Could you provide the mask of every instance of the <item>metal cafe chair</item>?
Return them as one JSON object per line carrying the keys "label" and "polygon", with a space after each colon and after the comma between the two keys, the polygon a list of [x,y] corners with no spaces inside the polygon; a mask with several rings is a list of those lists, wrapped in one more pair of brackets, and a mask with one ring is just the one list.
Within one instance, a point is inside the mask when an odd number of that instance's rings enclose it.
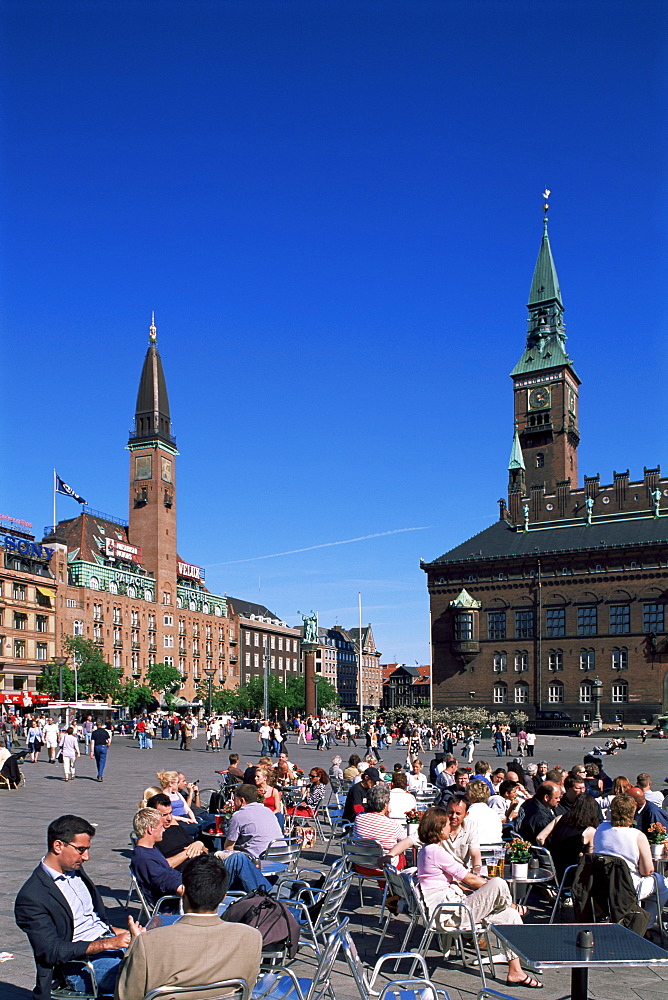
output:
{"label": "metal cafe chair", "polygon": [[571,865],[565,869],[560,883],[558,887],[556,897],[549,920],[550,924],[554,923],[556,915],[562,902],[562,898],[565,898],[571,892],[574,875],[578,865]]}
{"label": "metal cafe chair", "polygon": [[[67,963],[68,966],[75,966],[83,971],[85,971],[90,978],[91,985],[90,990],[80,991],[73,990],[66,986],[62,986],[52,985],[51,994],[53,1000],[92,1000],[96,1000],[99,994],[98,985],[94,966],[90,961],[80,960],[72,960]],[[59,971],[56,967],[54,971],[54,978],[57,982]]]}
{"label": "metal cafe chair", "polygon": [[342,838],[350,836],[353,824],[343,818],[343,807],[335,808],[331,806],[327,806],[325,810],[330,826],[330,832],[326,844],[322,862],[325,863],[332,848],[337,846],[341,847]]}
{"label": "metal cafe chair", "polygon": [[129,909],[131,904],[132,895],[135,894],[139,902],[140,913],[139,914],[140,920],[143,913],[147,922],[153,916],[161,911],[161,906],[167,901],[177,901],[179,912],[183,912],[182,907],[182,897],[177,895],[167,895],[161,896],[153,906],[148,901],[140,886],[131,865],[130,867],[130,885],[125,905],[125,909]]}
{"label": "metal cafe chair", "polygon": [[[374,997],[379,997],[383,1000],[428,1000],[450,1000],[447,992],[437,990],[429,979],[426,961],[423,956],[412,952],[400,952],[384,954],[376,963],[369,977],[368,976],[347,926],[342,925],[341,943],[347,965],[362,1000],[370,1000]],[[407,960],[411,963],[411,971],[407,979],[394,980],[385,984],[381,991],[377,989],[377,981],[386,962],[391,961],[395,963],[395,970],[400,963]],[[422,976],[418,978],[412,974],[417,966],[421,968]]]}
{"label": "metal cafe chair", "polygon": [[[338,880],[330,882],[326,888],[318,889],[314,887],[300,892],[309,895],[310,903],[300,895],[295,898],[286,899],[285,903],[300,924],[300,946],[312,948],[318,958],[326,946],[328,937],[339,925],[340,912],[353,879],[352,873],[343,873]],[[277,898],[281,898],[281,890]]]}
{"label": "metal cafe chair", "polygon": [[[330,886],[341,879],[348,872],[347,859],[343,856],[336,859],[326,871],[319,869],[308,867],[299,868],[296,872],[289,875],[286,873],[280,881],[279,889],[276,894],[279,899],[287,895],[291,898],[304,900],[312,904],[316,901],[315,890],[322,893],[328,890]],[[315,876],[316,882],[309,881],[308,876]]]}
{"label": "metal cafe chair", "polygon": [[[431,914],[423,904],[427,922],[422,938],[416,950],[421,956],[426,956],[434,936],[439,935],[444,960],[450,957],[452,938],[465,969],[469,966],[466,945],[470,944],[474,951],[483,989],[486,985],[483,959],[478,939],[483,936],[486,946],[485,960],[489,962],[492,974],[496,978],[494,959],[490,943],[488,928],[474,922],[470,909],[465,902],[450,902],[436,906]],[[443,926],[442,918],[458,910],[465,926]],[[414,891],[421,896],[420,886],[414,885]]]}
{"label": "metal cafe chair", "polygon": [[291,873],[295,871],[302,848],[303,841],[297,837],[286,836],[280,840],[272,841],[260,856],[260,860],[269,861],[273,861],[286,864],[287,868],[287,872]]}
{"label": "metal cafe chair", "polygon": [[298,977],[289,966],[275,966],[259,978],[257,983],[251,994],[251,1000],[322,1000],[326,995],[335,1000],[331,984],[331,977],[334,965],[341,948],[342,934],[347,924],[347,918],[329,937],[321,953],[312,978]]}
{"label": "metal cafe chair", "polygon": [[250,989],[247,982],[243,979],[231,979],[205,984],[178,986],[161,986],[150,991],[144,996],[143,1000],[158,1000],[162,997],[177,997],[184,994],[198,993],[206,991],[216,991],[216,995],[207,998],[210,1000],[222,1000],[223,996],[227,1000],[249,1000]]}
{"label": "metal cafe chair", "polygon": [[[358,879],[360,899],[360,906],[364,907],[363,888],[363,882],[384,883],[385,889],[383,897],[383,906],[387,889],[384,873],[384,852],[381,846],[375,840],[350,837],[343,837],[341,841],[342,852],[346,857],[349,865],[352,869],[354,877]],[[371,869],[367,872],[360,871],[360,869]]]}
{"label": "metal cafe chair", "polygon": [[[404,910],[409,919],[409,923],[400,949],[402,953],[406,948],[415,927],[422,919],[425,927],[428,923],[420,895],[413,891],[413,885],[415,869],[404,869],[401,873],[391,864],[385,863],[384,870],[388,888],[388,895],[396,896],[404,905]],[[391,920],[396,916],[388,909],[376,950],[376,955],[380,950]]]}

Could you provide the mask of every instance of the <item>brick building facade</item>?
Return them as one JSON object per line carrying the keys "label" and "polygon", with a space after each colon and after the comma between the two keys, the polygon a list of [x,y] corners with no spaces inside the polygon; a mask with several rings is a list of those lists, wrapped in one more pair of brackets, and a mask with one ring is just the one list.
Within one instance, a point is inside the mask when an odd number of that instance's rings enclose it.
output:
{"label": "brick building facade", "polygon": [[509,466],[508,501],[500,501],[500,520],[430,563],[424,563],[430,597],[435,707],[474,704],[495,710],[522,708],[533,718],[538,711],[562,710],[579,722],[593,719],[597,688],[604,721],[640,722],[668,709],[668,644],[665,609],[668,598],[668,480],[657,467],[644,469],[643,480],[631,481],[629,471],[614,472],[612,484],[602,484],[598,475],[577,480],[578,398],[580,380],[566,351],[562,299],[548,236],[547,217],[529,300],[529,329],[525,349],[512,373],[515,428]]}

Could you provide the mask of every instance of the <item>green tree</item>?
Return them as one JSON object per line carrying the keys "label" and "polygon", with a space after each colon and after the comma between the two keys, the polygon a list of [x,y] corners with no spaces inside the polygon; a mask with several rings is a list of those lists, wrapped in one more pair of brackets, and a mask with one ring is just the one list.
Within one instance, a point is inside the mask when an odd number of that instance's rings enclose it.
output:
{"label": "green tree", "polygon": [[119,699],[120,703],[127,706],[132,713],[144,708],[151,708],[155,706],[156,700],[151,689],[145,685],[135,687],[133,683],[128,681],[123,684],[119,693]]}
{"label": "green tree", "polygon": [[[96,645],[83,637],[64,636],[64,651],[68,656],[68,665],[63,668],[63,697],[67,700],[72,700],[75,695],[75,677],[74,664],[78,665],[76,692],[79,698],[91,697],[102,700],[118,699],[121,687],[122,670],[113,667],[105,661]],[[38,689],[55,698],[59,697],[60,681],[59,669],[50,663],[38,683]]]}
{"label": "green tree", "polygon": [[[340,703],[340,698],[336,689],[327,679],[323,678],[318,682],[317,689],[317,701],[318,709],[332,709],[337,707]],[[302,701],[302,706],[305,704]]]}
{"label": "green tree", "polygon": [[181,675],[178,669],[172,665],[162,662],[151,665],[148,669],[146,676],[150,690],[156,692],[161,692],[168,709],[171,710],[174,701],[174,697],[181,685]]}
{"label": "green tree", "polygon": [[[37,690],[44,694],[48,694],[54,700],[60,698],[60,669],[50,662],[44,669],[42,675],[37,678]],[[74,699],[75,690],[74,671],[65,665],[62,669],[62,690],[63,698],[69,701]]]}

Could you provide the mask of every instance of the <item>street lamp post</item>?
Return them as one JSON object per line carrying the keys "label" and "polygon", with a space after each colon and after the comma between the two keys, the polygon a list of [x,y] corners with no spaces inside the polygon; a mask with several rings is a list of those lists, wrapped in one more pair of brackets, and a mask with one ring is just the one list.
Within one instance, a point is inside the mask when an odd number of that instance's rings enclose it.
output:
{"label": "street lamp post", "polygon": [[208,718],[210,719],[212,715],[212,688],[213,678],[216,668],[212,666],[208,666],[203,669],[207,677],[208,687]]}
{"label": "street lamp post", "polygon": [[53,663],[59,670],[59,700],[63,702],[63,668],[67,663],[67,656],[53,656],[51,659]]}
{"label": "street lamp post", "polygon": [[603,683],[597,676],[593,682],[595,705],[595,713],[594,722],[597,730],[601,731],[603,724],[601,713],[601,692],[603,685]]}

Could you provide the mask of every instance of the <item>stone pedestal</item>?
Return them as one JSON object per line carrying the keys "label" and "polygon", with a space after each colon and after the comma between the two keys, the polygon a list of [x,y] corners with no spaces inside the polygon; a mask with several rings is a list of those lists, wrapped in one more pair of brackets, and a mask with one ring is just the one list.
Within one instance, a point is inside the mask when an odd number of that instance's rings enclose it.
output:
{"label": "stone pedestal", "polygon": [[315,716],[316,706],[316,686],[314,682],[315,671],[317,643],[302,643],[302,653],[304,669],[305,689],[305,715]]}

